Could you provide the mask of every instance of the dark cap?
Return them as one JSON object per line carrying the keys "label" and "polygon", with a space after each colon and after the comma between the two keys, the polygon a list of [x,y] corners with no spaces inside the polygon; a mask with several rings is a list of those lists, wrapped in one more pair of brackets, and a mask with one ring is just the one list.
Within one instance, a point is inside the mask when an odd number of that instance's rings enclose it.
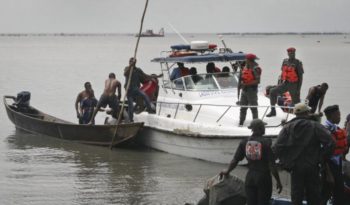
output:
{"label": "dark cap", "polygon": [[255,54],[249,53],[250,54],[246,54],[245,58],[248,60],[258,60],[259,59]]}
{"label": "dark cap", "polygon": [[291,47],[287,49],[287,52],[295,52],[297,50],[293,47]]}
{"label": "dark cap", "polygon": [[260,119],[254,119],[254,121],[253,119],[248,127],[250,129],[258,128],[259,127],[263,128],[265,125],[265,123]]}
{"label": "dark cap", "polygon": [[337,105],[333,105],[329,106],[324,109],[324,113],[327,115],[328,115],[334,112],[339,111],[339,106]]}

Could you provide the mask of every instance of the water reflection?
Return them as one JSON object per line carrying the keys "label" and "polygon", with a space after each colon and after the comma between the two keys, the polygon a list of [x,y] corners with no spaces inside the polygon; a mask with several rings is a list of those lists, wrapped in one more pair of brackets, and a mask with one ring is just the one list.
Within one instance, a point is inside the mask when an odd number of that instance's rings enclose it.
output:
{"label": "water reflection", "polygon": [[[5,185],[9,188],[4,193],[7,198],[6,204],[17,204],[19,198],[35,204],[45,204],[43,199],[48,200],[52,204],[58,203],[99,204],[183,204],[187,202],[195,202],[203,195],[202,190],[205,180],[226,166],[175,156],[170,154],[142,149],[115,149],[111,152],[108,148],[85,145],[39,135],[35,135],[17,130],[7,138],[7,146],[6,159],[8,166]],[[14,194],[19,189],[20,193]]]}

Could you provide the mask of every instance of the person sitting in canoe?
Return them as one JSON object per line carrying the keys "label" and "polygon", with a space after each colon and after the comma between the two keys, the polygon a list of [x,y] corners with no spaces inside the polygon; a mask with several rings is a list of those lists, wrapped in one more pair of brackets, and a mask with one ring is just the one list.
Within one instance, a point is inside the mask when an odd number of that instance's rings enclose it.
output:
{"label": "person sitting in canoe", "polygon": [[[97,113],[100,109],[101,107],[105,108],[108,104],[111,109],[111,113],[114,118],[115,118],[119,117],[117,115],[119,106],[119,102],[121,97],[121,83],[117,80],[115,75],[114,73],[110,73],[108,78],[105,82],[105,86],[104,91],[99,100],[90,120],[89,124],[93,124],[94,119]],[[118,97],[116,94],[117,89],[118,91]]]}
{"label": "person sitting in canoe", "polygon": [[85,82],[84,85],[85,90],[81,91],[77,96],[75,103],[75,108],[77,117],[79,120],[79,124],[83,124],[82,117],[83,115],[81,107],[82,107],[82,103],[83,99],[90,97],[88,96],[93,96],[94,98],[94,92],[93,90],[90,82]]}

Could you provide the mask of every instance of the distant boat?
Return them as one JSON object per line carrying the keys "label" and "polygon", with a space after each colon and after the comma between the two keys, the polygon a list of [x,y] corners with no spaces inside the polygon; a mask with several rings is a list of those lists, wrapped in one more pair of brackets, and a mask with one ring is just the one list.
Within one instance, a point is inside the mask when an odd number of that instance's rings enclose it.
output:
{"label": "distant boat", "polygon": [[[140,37],[164,37],[164,28],[161,28],[158,34],[153,32],[153,30],[152,29],[148,29],[144,32],[141,33]],[[135,37],[139,37],[139,34],[136,34]]]}

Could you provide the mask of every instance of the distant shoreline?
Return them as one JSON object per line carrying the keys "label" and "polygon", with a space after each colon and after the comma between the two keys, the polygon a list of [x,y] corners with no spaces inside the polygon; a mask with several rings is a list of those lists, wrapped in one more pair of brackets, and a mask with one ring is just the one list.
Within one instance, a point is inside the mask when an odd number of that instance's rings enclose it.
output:
{"label": "distant shoreline", "polygon": [[[183,33],[183,35],[197,35],[204,34],[225,35],[237,35],[241,36],[244,35],[349,35],[350,33],[346,32],[241,32],[243,33],[237,32],[224,32],[222,33]],[[22,36],[133,36],[136,34],[132,33],[0,33],[0,36],[21,37]],[[177,35],[174,33],[167,33],[167,35]]]}

